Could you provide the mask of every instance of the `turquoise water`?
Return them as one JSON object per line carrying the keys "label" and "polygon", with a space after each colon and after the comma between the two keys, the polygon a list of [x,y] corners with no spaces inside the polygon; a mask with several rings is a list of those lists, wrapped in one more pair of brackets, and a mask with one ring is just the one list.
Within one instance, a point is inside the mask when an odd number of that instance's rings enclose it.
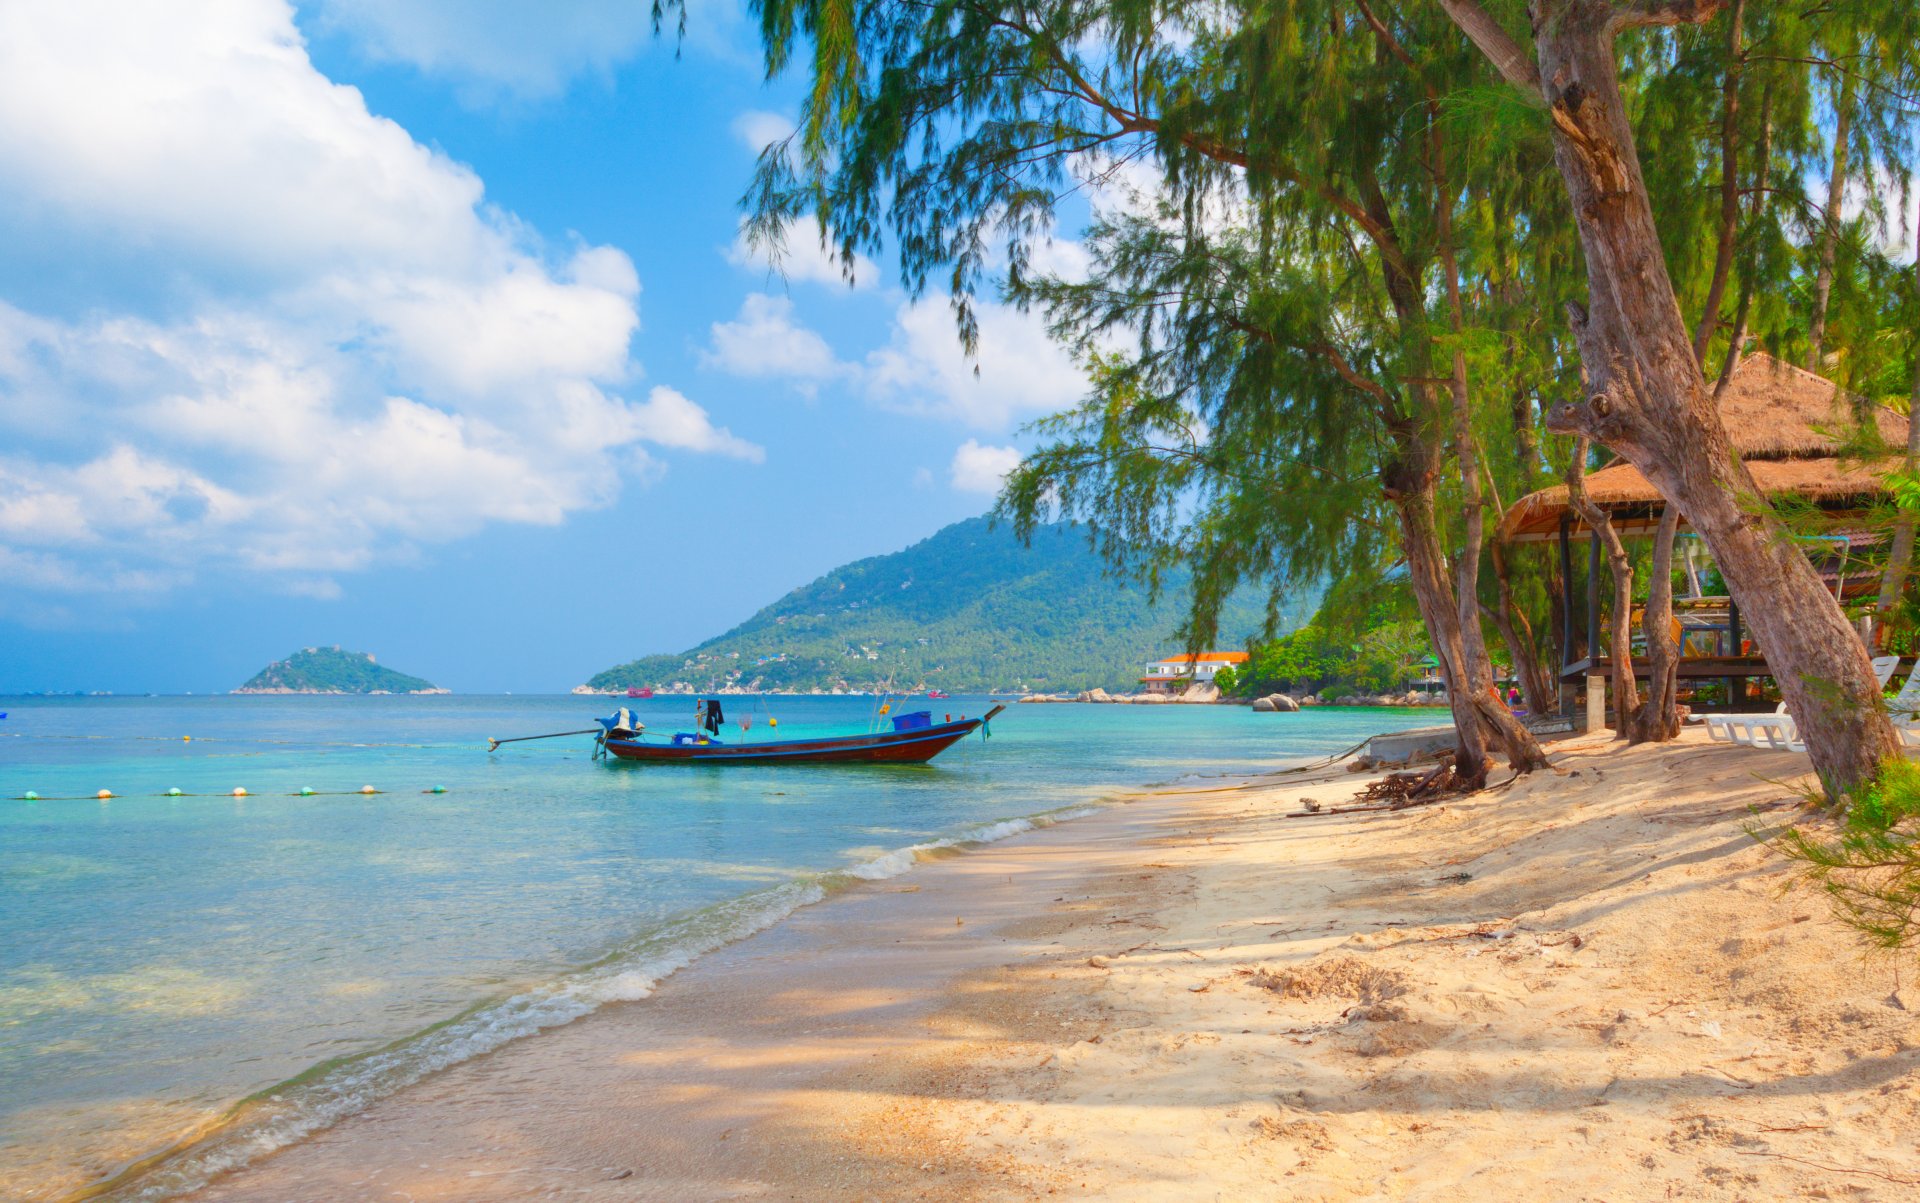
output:
{"label": "turquoise water", "polygon": [[[671,971],[853,881],[910,869],[920,845],[997,838],[1098,805],[1131,787],[1198,774],[1255,773],[1344,749],[1376,731],[1437,721],[1433,711],[1327,710],[1259,716],[1239,707],[1016,706],[928,766],[648,766],[592,761],[590,737],[508,745],[489,755],[485,738],[588,727],[609,700],[571,697],[0,698],[0,931],[0,1193],[50,1199],[191,1136],[194,1150],[136,1181],[125,1194],[156,1198],[331,1121],[433,1070],[618,999],[641,999]],[[784,736],[867,729],[871,698],[727,699],[729,717]],[[624,700],[656,731],[689,725],[691,699]],[[957,698],[904,706],[979,715],[989,699]]]}

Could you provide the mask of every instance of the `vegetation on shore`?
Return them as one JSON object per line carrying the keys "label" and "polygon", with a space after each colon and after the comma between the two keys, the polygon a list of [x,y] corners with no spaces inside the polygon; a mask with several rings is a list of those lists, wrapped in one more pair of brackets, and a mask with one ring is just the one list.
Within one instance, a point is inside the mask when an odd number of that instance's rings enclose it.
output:
{"label": "vegetation on shore", "polygon": [[[898,249],[904,285],[953,291],[963,341],[973,341],[972,297],[990,287],[1044,311],[1056,336],[1083,357],[1092,386],[1085,404],[1042,425],[1049,440],[1013,475],[1002,503],[1021,526],[1062,513],[1096,523],[1108,556],[1148,573],[1181,563],[1194,571],[1187,633],[1194,647],[1216,642],[1212,616],[1237,587],[1402,564],[1449,690],[1469,780],[1501,749],[1523,768],[1543,763],[1537,743],[1490,694],[1496,638],[1532,695],[1551,685],[1539,666],[1565,662],[1545,548],[1498,545],[1486,528],[1510,499],[1585,468],[1589,446],[1623,456],[1687,515],[1731,585],[1805,730],[1816,769],[1837,792],[1862,784],[1898,745],[1841,608],[1758,493],[1719,416],[1714,388],[1756,344],[1873,395],[1920,380],[1913,287],[1879,248],[1912,172],[1919,10],[1855,0],[1800,10],[1728,0],[1442,0],[1437,4],[1146,5],[1084,0],[841,9],[812,0],[768,0],[763,23],[769,69],[798,65],[810,83],[796,136],[766,151],[747,199],[753,233],[767,240],[798,218],[816,219],[842,257]],[[1077,175],[1107,191],[1074,276],[1048,276],[1038,257]],[[1659,740],[1674,730],[1664,689],[1634,733]],[[1648,607],[1649,649],[1670,653],[1658,604]],[[1869,199],[1858,214],[1839,205],[1851,186]]]}
{"label": "vegetation on shore", "polygon": [[[1156,602],[1147,585],[1115,576],[1088,545],[1085,531],[1066,524],[1037,531],[1027,545],[982,517],[950,525],[911,548],[847,564],[788,594],[730,630],[682,653],[643,657],[594,675],[587,688],[617,692],[631,686],[711,692],[724,689],[797,692],[855,689],[937,687],[953,691],[1020,691],[1133,690],[1146,663],[1169,653],[1178,623],[1178,604]],[[1261,629],[1267,615],[1261,601],[1243,594],[1224,605],[1222,624],[1239,646]],[[1316,596],[1312,590],[1283,600],[1278,618],[1282,630],[1303,620]],[[1177,599],[1189,585],[1186,573],[1176,570],[1161,581],[1162,590]]]}
{"label": "vegetation on shore", "polygon": [[233,692],[239,694],[276,693],[349,694],[418,694],[447,692],[428,681],[377,664],[372,653],[349,651],[334,646],[325,648],[306,648],[266,667]]}

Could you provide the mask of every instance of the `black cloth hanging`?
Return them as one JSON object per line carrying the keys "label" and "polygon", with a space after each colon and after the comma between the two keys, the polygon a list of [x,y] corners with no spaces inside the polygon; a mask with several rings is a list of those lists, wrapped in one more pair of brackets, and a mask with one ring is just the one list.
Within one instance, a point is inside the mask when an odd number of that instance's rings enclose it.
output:
{"label": "black cloth hanging", "polygon": [[717,736],[724,721],[721,702],[717,699],[707,700],[705,707],[704,728],[711,734]]}

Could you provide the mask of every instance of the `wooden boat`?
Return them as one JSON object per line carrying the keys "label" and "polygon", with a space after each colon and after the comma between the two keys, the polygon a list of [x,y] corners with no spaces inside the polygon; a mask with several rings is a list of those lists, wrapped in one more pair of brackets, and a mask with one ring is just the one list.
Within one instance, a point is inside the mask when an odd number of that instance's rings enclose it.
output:
{"label": "wooden boat", "polygon": [[928,711],[896,716],[889,730],[860,734],[728,743],[709,733],[678,733],[669,738],[649,739],[642,731],[618,726],[610,728],[599,741],[605,752],[620,759],[653,763],[923,763],[986,724],[1005,708],[997,704],[983,716],[933,723]]}
{"label": "wooden boat", "polygon": [[629,686],[626,691],[626,696],[630,698],[644,699],[654,697],[654,690],[650,687],[633,687]]}

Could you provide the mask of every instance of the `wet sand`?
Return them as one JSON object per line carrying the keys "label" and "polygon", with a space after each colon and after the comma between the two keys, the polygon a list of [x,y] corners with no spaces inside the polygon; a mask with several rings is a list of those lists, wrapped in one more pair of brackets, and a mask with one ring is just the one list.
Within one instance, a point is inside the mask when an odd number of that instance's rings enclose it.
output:
{"label": "wet sand", "polygon": [[1814,895],[1782,891],[1786,871],[1744,829],[1800,816],[1789,781],[1806,772],[1805,758],[1713,745],[1691,732],[1679,746],[1627,750],[1592,738],[1556,744],[1555,769],[1459,802],[1397,813],[1287,818],[1302,797],[1347,802],[1362,777],[1147,796],[1095,817],[1022,836],[833,899],[682,971],[645,1002],[620,1005],[447,1071],[199,1193],[199,1200],[1078,1198],[1125,1199],[1907,1199],[1920,1196],[1920,976],[1863,956]]}

